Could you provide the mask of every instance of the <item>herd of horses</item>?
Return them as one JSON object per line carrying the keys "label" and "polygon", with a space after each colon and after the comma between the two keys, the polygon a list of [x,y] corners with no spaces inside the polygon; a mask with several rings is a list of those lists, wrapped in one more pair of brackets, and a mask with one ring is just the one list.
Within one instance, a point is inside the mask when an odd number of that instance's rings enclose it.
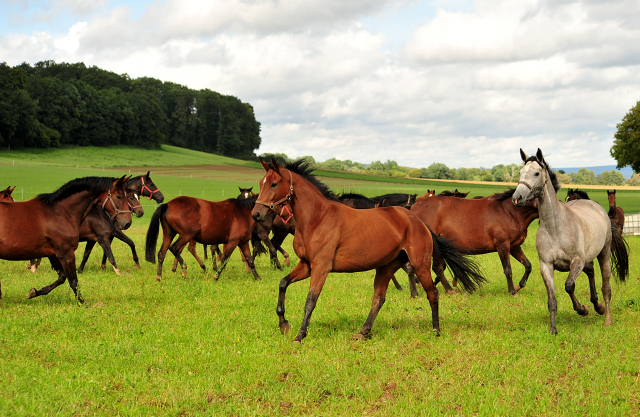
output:
{"label": "herd of horses", "polygon": [[[302,324],[294,341],[301,342],[306,336],[311,316],[329,272],[375,271],[374,290],[370,312],[356,339],[368,338],[377,315],[384,303],[389,281],[401,288],[393,275],[401,268],[408,274],[412,297],[417,295],[417,282],[424,288],[431,308],[433,332],[440,333],[438,282],[450,294],[457,285],[470,294],[486,281],[472,255],[497,252],[502,264],[509,294],[516,295],[525,285],[533,267],[522,250],[530,222],[539,219],[536,247],[548,295],[551,333],[556,334],[555,314],[557,309],[553,281],[553,270],[569,272],[565,287],[578,314],[587,315],[589,309],[579,303],[574,294],[575,280],[582,271],[588,276],[594,311],[605,316],[605,326],[612,323],[609,306],[611,295],[609,280],[612,274],[623,282],[629,274],[628,247],[621,233],[624,223],[624,212],[615,203],[615,191],[608,192],[610,209],[608,213],[583,191],[569,189],[565,204],[558,200],[559,182],[538,148],[536,155],[530,157],[520,150],[523,166],[517,188],[485,197],[466,199],[468,193],[430,190],[422,197],[412,194],[390,194],[372,198],[353,193],[337,195],[312,174],[312,167],[303,160],[281,166],[275,161],[261,161],[265,172],[258,196],[249,189],[240,189],[239,197],[215,202],[183,195],[165,203],[163,196],[148,174],[132,177],[89,177],[72,180],[53,193],[40,195],[27,202],[12,202],[12,187],[0,192],[0,231],[13,239],[0,239],[0,259],[28,260],[33,271],[42,257],[47,257],[59,276],[54,283],[39,290],[31,289],[29,298],[46,294],[67,280],[79,303],[84,301],[77,287],[75,251],[81,241],[87,242],[78,272],[82,272],[96,242],[103,248],[102,269],[110,261],[115,272],[119,273],[111,248],[112,239],[117,238],[130,245],[136,268],[140,267],[134,244],[123,232],[131,225],[132,212],[139,217],[144,214],[139,198],[144,195],[160,204],[152,215],[145,243],[145,260],[157,264],[156,280],[161,280],[164,261],[168,250],[174,255],[173,272],[180,264],[182,275],[186,277],[187,265],[181,254],[186,246],[204,271],[206,266],[196,253],[196,244],[209,246],[217,280],[237,247],[254,279],[260,279],[254,263],[255,257],[268,249],[273,266],[283,270],[276,252],[282,252],[288,267],[291,259],[281,245],[287,235],[293,235],[293,248],[300,261],[280,282],[277,309],[280,330],[285,335],[291,328],[285,316],[286,291],[290,284],[309,278],[310,284]],[[604,305],[599,303],[596,289],[593,260],[597,258],[601,270]],[[513,283],[511,256],[523,265],[526,271],[517,285]],[[443,272],[448,268],[454,278],[450,285]],[[162,236],[160,248],[156,253],[160,229]]]}

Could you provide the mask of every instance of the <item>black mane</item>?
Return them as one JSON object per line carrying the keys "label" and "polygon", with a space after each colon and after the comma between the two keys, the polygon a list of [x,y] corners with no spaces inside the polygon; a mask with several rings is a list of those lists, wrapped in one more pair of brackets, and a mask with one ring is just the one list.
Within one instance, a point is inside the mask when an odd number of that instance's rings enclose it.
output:
{"label": "black mane", "polygon": [[554,188],[556,193],[562,188],[557,178],[556,174],[546,162],[543,157],[541,161],[535,156],[530,156],[525,162],[525,164],[532,161],[536,162],[542,166],[547,172]]}
{"label": "black mane", "polygon": [[491,196],[493,197],[499,201],[504,201],[504,200],[512,198],[513,194],[514,194],[516,189],[514,187],[513,189],[509,189],[501,193],[496,193]]}
{"label": "black mane", "polygon": [[71,196],[80,192],[87,191],[99,193],[110,189],[117,178],[109,177],[82,177],[70,181],[62,186],[56,191],[52,193],[45,193],[41,194],[36,197],[48,205],[52,205]]}
{"label": "black mane", "polygon": [[229,200],[235,203],[238,207],[245,208],[250,208],[252,209],[254,207],[258,197],[258,195],[257,195],[244,199],[231,198]]}
{"label": "black mane", "polygon": [[569,188],[568,193],[567,191],[567,196],[573,194],[577,195],[577,199],[585,199],[589,200],[590,199],[587,192],[577,189],[578,188],[574,189]]}
{"label": "black mane", "polygon": [[[305,158],[286,163],[284,167],[288,170],[301,176],[317,188],[325,198],[334,201],[338,201],[336,194],[333,193],[328,186],[316,178],[312,173],[314,168]],[[294,191],[295,189],[295,183],[294,185]]]}
{"label": "black mane", "polygon": [[444,196],[453,196],[456,195],[452,192],[448,190],[445,190],[440,193],[437,195]]}

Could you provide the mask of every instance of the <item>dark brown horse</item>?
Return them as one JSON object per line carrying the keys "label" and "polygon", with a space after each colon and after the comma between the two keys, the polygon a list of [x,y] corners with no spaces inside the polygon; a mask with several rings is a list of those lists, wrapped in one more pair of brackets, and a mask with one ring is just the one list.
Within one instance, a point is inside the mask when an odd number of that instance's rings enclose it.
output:
{"label": "dark brown horse", "polygon": [[379,203],[379,207],[389,207],[396,206],[403,207],[409,209],[415,202],[418,194],[394,193],[378,196],[372,197],[371,199]]}
{"label": "dark brown horse", "polygon": [[[94,246],[97,242],[103,249],[103,256],[101,266],[102,270],[106,268],[106,260],[108,259],[117,275],[120,275],[111,247],[112,239],[117,238],[127,244],[131,249],[135,268],[140,269],[139,259],[136,251],[135,244],[109,217],[104,211],[98,208],[94,208],[82,225],[80,231],[80,241],[87,241],[83,257],[77,272],[82,273]],[[139,196],[146,197],[159,203],[164,202],[164,196],[151,179],[149,171],[146,175],[133,176],[126,182],[125,186],[129,206],[138,218],[145,214]]]}
{"label": "dark brown horse", "polygon": [[610,218],[612,223],[616,225],[622,234],[625,219],[624,214],[624,210],[621,208],[616,206],[616,190],[611,191],[607,190],[608,199],[609,205],[608,217]]}
{"label": "dark brown horse", "polygon": [[[210,245],[225,244],[221,266],[215,277],[216,280],[224,269],[233,251],[239,247],[247,261],[255,279],[260,279],[255,267],[252,256],[250,252],[249,243],[255,223],[251,215],[251,210],[256,202],[256,197],[243,200],[231,199],[215,202],[185,196],[181,196],[159,206],[154,213],[147,233],[146,242],[145,258],[148,262],[155,263],[155,253],[160,224],[163,230],[163,242],[158,254],[157,281],[161,280],[163,263],[167,250],[171,251],[181,265],[182,275],[186,276],[187,266],[181,256],[182,249],[192,240],[198,243]],[[171,243],[177,234],[177,240]]]}
{"label": "dark brown horse", "polygon": [[54,283],[39,290],[31,289],[29,298],[47,294],[67,279],[79,302],[84,302],[77,287],[78,282],[76,273],[74,252],[78,245],[79,227],[94,205],[99,205],[116,218],[121,228],[127,228],[131,223],[131,214],[128,210],[124,185],[126,178],[86,177],[72,180],[53,193],[40,195],[33,199],[23,202],[15,202],[8,204],[0,204],[0,235],[4,237],[0,242],[0,258],[8,260],[29,260],[41,257],[48,257],[52,266],[58,273],[58,278]]}
{"label": "dark brown horse", "polygon": [[10,186],[5,189],[6,190],[0,191],[0,202],[4,201],[7,202],[14,202],[14,200],[12,196],[12,193],[16,187],[10,187]]}
{"label": "dark brown horse", "polygon": [[[511,201],[515,189],[481,199],[464,199],[452,197],[440,196],[419,199],[411,210],[436,234],[452,240],[466,254],[481,254],[498,252],[507,281],[509,294],[515,295],[519,289],[524,287],[532,269],[531,264],[520,247],[527,236],[527,229],[531,222],[538,217],[538,210],[532,201],[523,207],[515,207]],[[525,267],[525,272],[518,286],[514,287],[509,254]],[[436,258],[433,265],[434,271],[448,293],[453,293],[453,290],[444,276],[444,265]]]}
{"label": "dark brown horse", "polygon": [[569,188],[567,191],[567,195],[565,199],[565,202],[567,202],[580,199],[585,199],[589,200],[590,199],[587,192],[577,189],[578,188],[574,189]]}
{"label": "dark brown horse", "polygon": [[454,192],[447,190],[443,191],[439,194],[437,195],[443,196],[447,196],[459,198],[465,198],[468,196],[469,192],[465,193],[459,192],[456,188]]}
{"label": "dark brown horse", "polygon": [[301,260],[293,270],[280,281],[277,312],[280,330],[284,334],[290,330],[290,325],[285,318],[285,303],[286,290],[290,284],[311,277],[302,325],[294,341],[299,343],[306,336],[310,318],[329,272],[355,272],[376,269],[371,311],[360,332],[353,337],[360,339],[368,337],[377,314],[384,303],[388,284],[395,271],[407,262],[411,263],[427,294],[431,308],[433,329],[439,335],[438,293],[431,278],[430,270],[432,253],[437,252],[447,261],[467,290],[471,293],[483,279],[477,272],[472,262],[458,254],[449,242],[432,234],[419,218],[409,211],[398,207],[381,208],[368,210],[356,210],[337,202],[326,185],[317,180],[311,173],[311,169],[304,160],[293,162],[282,168],[272,159],[271,164],[261,161],[266,173],[260,184],[260,193],[252,216],[260,222],[270,210],[276,211],[285,204],[290,206],[296,221],[296,232],[293,243],[294,250]]}

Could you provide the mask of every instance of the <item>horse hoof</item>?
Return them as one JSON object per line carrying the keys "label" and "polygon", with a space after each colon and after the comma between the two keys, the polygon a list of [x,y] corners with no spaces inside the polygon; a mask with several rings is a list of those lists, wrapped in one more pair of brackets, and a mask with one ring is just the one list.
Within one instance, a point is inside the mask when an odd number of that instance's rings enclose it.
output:
{"label": "horse hoof", "polygon": [[217,281],[218,281],[219,277],[219,275],[220,274],[216,273],[214,275],[214,280]]}
{"label": "horse hoof", "polygon": [[350,338],[353,340],[359,341],[362,340],[366,340],[366,338],[363,334],[359,333],[357,333]]}
{"label": "horse hoof", "polygon": [[453,281],[451,282],[453,283],[451,283],[453,287],[457,287],[457,281],[455,280]]}
{"label": "horse hoof", "polygon": [[587,316],[589,314],[589,310],[588,307],[584,306],[582,306],[582,310],[577,313],[582,316]]}
{"label": "horse hoof", "polygon": [[286,261],[285,259],[285,264],[288,268],[290,265],[290,260],[288,259]]}
{"label": "horse hoof", "polygon": [[440,335],[440,329],[438,329],[434,328],[432,331],[434,335],[434,336],[439,337]]}
{"label": "horse hoof", "polygon": [[520,291],[522,287],[519,285],[515,285],[514,288],[516,292],[516,293]]}
{"label": "horse hoof", "polygon": [[31,265],[33,266],[30,266],[30,269],[32,273],[36,273],[36,269],[37,270],[35,265]]}
{"label": "horse hoof", "polygon": [[116,274],[116,275],[120,276],[121,274],[119,270],[119,269],[114,267],[114,271]]}
{"label": "horse hoof", "polygon": [[287,334],[290,330],[290,325],[288,322],[284,322],[280,327],[281,334],[283,335]]}
{"label": "horse hoof", "polygon": [[181,275],[184,279],[185,277],[186,279],[187,275],[186,271],[181,271]]}
{"label": "horse hoof", "polygon": [[106,264],[102,264],[101,267],[102,270],[106,270]]}
{"label": "horse hoof", "polygon": [[606,326],[610,326],[612,325],[612,321],[611,318],[607,318],[606,320],[605,318],[605,322],[604,325]]}
{"label": "horse hoof", "polygon": [[301,345],[301,341],[296,339],[296,341],[295,339],[292,343],[292,346],[299,346]]}
{"label": "horse hoof", "polygon": [[29,299],[33,298],[37,296],[37,292],[35,288],[32,288],[30,291],[29,296],[28,294],[28,299]]}
{"label": "horse hoof", "polygon": [[141,270],[141,268],[140,264],[136,263],[135,265],[134,263],[134,267],[139,270]]}
{"label": "horse hoof", "polygon": [[605,309],[603,305],[601,304],[597,304],[597,306],[594,306],[595,310],[599,315],[603,315],[605,313]]}
{"label": "horse hoof", "polygon": [[448,290],[446,291],[448,295],[454,295],[457,293],[453,290]]}
{"label": "horse hoof", "polygon": [[156,281],[159,282],[161,281],[161,277],[159,274],[156,278]]}

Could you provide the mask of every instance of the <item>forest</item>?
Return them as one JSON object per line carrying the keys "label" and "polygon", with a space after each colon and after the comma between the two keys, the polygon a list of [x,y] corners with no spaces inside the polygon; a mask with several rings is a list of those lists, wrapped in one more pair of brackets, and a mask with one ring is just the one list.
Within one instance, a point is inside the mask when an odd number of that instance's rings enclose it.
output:
{"label": "forest", "polygon": [[57,63],[53,61],[42,61],[32,65],[25,63],[12,67],[0,62],[0,145],[6,149],[25,148],[42,148],[66,146],[97,146],[128,145],[147,148],[158,148],[161,143],[238,158],[247,159],[255,157],[254,151],[260,146],[260,124],[255,118],[253,107],[233,96],[224,95],[208,89],[194,90],[182,85],[147,77],[132,79],[126,74],[121,75],[82,63]]}

